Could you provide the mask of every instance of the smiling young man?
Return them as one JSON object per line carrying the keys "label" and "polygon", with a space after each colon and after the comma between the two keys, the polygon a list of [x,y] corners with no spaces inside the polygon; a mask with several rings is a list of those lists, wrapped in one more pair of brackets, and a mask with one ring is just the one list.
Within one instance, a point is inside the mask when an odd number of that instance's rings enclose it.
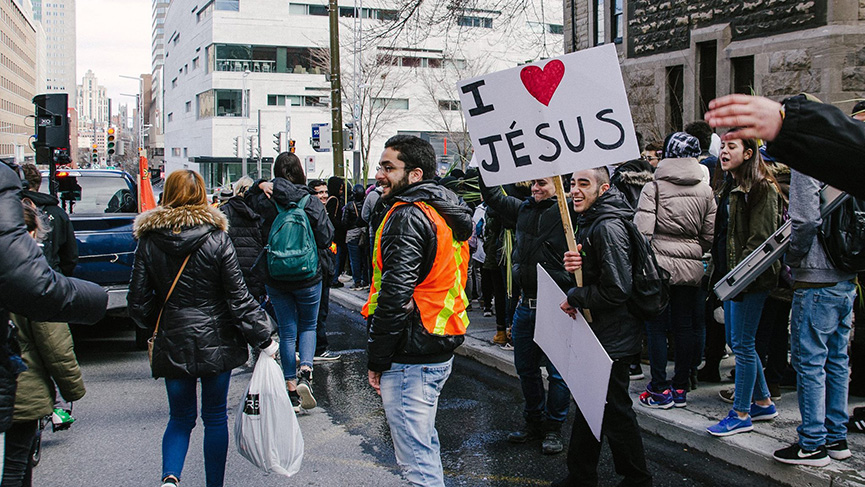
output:
{"label": "smiling young man", "polygon": [[[574,285],[573,276],[565,271],[561,257],[568,248],[555,195],[555,186],[552,178],[532,180],[531,197],[524,200],[506,195],[501,187],[489,188],[481,184],[484,201],[499,215],[504,226],[517,230],[513,258],[513,278],[521,290],[519,303],[515,311],[511,330],[514,348],[514,364],[520,380],[525,402],[523,414],[525,422],[522,428],[508,435],[508,441],[515,443],[523,443],[533,440],[541,440],[541,451],[545,454],[555,454],[563,451],[561,429],[567,417],[570,401],[570,392],[561,375],[550,362],[534,340],[537,294],[537,264],[541,265],[564,291]],[[540,368],[545,367],[548,372],[548,387],[545,391]]]}
{"label": "smiling young man", "polygon": [[444,486],[439,444],[435,421],[439,393],[451,372],[454,349],[463,343],[467,324],[465,287],[469,257],[468,240],[472,233],[471,211],[453,192],[435,183],[435,152],[428,142],[414,136],[398,135],[387,140],[376,176],[382,190],[382,205],[374,221],[376,230],[373,259],[373,275],[369,298],[362,311],[368,319],[368,382],[381,396],[394,444],[397,462],[404,468],[407,481],[420,486]]}
{"label": "smiling young man", "polygon": [[[564,267],[568,273],[582,268],[584,285],[570,289],[566,300],[561,306],[563,311],[573,317],[578,307],[590,309],[592,313],[591,329],[613,361],[609,382],[603,419],[602,433],[607,439],[613,455],[616,472],[626,478],[618,485],[639,486],[652,486],[652,480],[646,466],[645,457],[639,428],[628,391],[630,357],[641,352],[641,322],[628,309],[627,303],[632,289],[631,243],[626,225],[632,225],[633,209],[617,191],[608,191],[610,184],[609,175],[605,168],[597,168],[573,173],[571,192],[574,210],[578,215],[578,252],[564,252]],[[577,410],[573,424],[567,460],[569,476],[551,484],[555,487],[594,486],[598,484],[597,468],[602,444],[596,440],[581,412]]]}

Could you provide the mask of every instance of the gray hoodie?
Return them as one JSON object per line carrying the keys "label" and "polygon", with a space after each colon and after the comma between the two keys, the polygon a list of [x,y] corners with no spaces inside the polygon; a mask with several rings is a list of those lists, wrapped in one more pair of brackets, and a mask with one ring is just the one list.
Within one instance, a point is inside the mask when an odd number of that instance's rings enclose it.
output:
{"label": "gray hoodie", "polygon": [[831,264],[818,238],[819,229],[822,223],[820,212],[820,198],[819,193],[823,183],[798,171],[792,170],[789,197],[789,215],[792,226],[790,245],[785,258],[791,269],[794,281],[814,283],[836,283],[853,279],[855,274],[840,271]]}

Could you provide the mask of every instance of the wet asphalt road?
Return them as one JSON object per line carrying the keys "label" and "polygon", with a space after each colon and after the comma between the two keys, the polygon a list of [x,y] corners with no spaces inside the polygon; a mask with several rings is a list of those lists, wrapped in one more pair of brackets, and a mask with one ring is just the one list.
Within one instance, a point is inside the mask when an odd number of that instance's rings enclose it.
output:
{"label": "wet asphalt road", "polygon": [[[108,481],[105,485],[159,485],[160,439],[168,415],[163,382],[149,379],[145,352],[133,350],[129,323],[114,319],[106,325],[76,332],[76,345],[89,393],[76,407],[75,414],[79,420],[69,432],[45,433],[43,461],[34,472],[34,486],[88,485],[88,480],[98,478]],[[229,452],[226,485],[269,486],[273,485],[372,486],[401,485],[381,401],[366,382],[365,324],[359,315],[332,304],[328,327],[331,349],[342,353],[342,361],[316,366],[313,384],[319,407],[298,417],[307,444],[302,470],[292,479],[264,475],[238,455],[232,442]],[[457,357],[453,373],[442,392],[437,419],[447,486],[519,486],[546,485],[566,474],[565,454],[542,456],[539,442],[516,446],[505,441],[508,432],[522,422],[522,401],[518,380],[465,358]],[[662,439],[644,434],[644,443],[656,486],[720,486],[781,485]],[[201,452],[201,424],[194,431],[182,485],[204,485]],[[233,426],[235,406],[243,395],[251,370],[243,367],[234,372],[229,397],[229,426]],[[609,449],[604,447],[599,472],[602,486],[616,486],[620,479],[615,473]]]}

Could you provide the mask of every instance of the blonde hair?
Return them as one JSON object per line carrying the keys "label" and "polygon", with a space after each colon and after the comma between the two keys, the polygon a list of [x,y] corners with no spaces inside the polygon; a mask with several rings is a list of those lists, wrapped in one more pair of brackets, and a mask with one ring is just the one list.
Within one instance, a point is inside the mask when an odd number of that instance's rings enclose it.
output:
{"label": "blonde hair", "polygon": [[243,176],[237,181],[236,181],[234,186],[235,188],[234,194],[239,196],[243,196],[249,189],[254,183],[253,179],[248,176]]}
{"label": "blonde hair", "polygon": [[204,180],[200,174],[191,170],[184,169],[182,170],[177,170],[168,175],[164,185],[164,189],[162,195],[163,206],[173,208],[190,205],[207,205],[208,203]]}

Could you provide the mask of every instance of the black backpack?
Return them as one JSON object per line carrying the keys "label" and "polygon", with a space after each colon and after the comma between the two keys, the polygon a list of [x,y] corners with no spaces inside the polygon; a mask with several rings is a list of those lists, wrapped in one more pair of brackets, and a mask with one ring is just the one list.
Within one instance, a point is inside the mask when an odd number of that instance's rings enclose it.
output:
{"label": "black backpack", "polygon": [[844,202],[824,219],[818,235],[821,243],[832,265],[839,270],[851,273],[865,272],[865,201],[850,196]]}
{"label": "black backpack", "polygon": [[600,221],[613,218],[619,218],[625,226],[631,245],[630,255],[632,268],[632,294],[626,305],[630,313],[641,320],[651,320],[658,317],[666,308],[669,302],[670,273],[658,265],[655,254],[650,243],[631,220],[610,215],[598,218],[590,227],[589,232]]}

